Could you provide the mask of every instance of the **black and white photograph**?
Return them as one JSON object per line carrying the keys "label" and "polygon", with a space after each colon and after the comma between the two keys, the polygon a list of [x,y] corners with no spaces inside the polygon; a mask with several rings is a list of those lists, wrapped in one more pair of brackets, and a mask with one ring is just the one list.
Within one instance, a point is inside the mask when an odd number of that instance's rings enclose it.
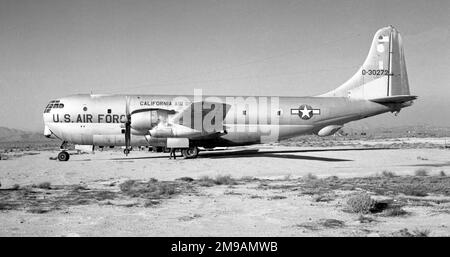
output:
{"label": "black and white photograph", "polygon": [[[450,0],[396,0],[276,0],[0,0],[0,237],[107,237],[228,238],[210,245],[173,240],[164,251],[200,255],[216,252],[278,252],[277,237],[449,237],[450,230]],[[253,238],[239,243],[232,239]]]}

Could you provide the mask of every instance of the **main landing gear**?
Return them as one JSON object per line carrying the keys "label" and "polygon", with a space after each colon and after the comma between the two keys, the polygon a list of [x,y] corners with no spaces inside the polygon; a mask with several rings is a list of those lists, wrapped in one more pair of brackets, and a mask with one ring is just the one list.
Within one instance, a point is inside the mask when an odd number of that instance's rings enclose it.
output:
{"label": "main landing gear", "polygon": [[70,154],[66,151],[68,142],[67,141],[63,141],[60,147],[60,148],[62,151],[58,154],[57,159],[60,161],[68,161],[70,157]]}
{"label": "main landing gear", "polygon": [[184,150],[183,148],[181,152],[185,159],[191,159],[196,158],[198,157],[199,149],[196,147],[190,147],[185,149]]}

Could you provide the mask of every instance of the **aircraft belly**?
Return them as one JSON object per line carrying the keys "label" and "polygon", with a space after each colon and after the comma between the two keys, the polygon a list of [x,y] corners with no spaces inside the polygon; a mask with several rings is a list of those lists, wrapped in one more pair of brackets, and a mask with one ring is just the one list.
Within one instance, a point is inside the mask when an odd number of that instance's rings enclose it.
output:
{"label": "aircraft belly", "polygon": [[[75,144],[86,145],[120,146],[125,144],[124,136],[121,132],[122,129],[120,124],[94,123],[48,123],[47,125],[53,134],[54,134],[61,139]],[[131,144],[135,146],[148,145],[148,142],[146,141],[144,136],[132,136]]]}
{"label": "aircraft belly", "polygon": [[227,124],[226,126],[233,129],[226,131],[229,133],[221,138],[223,138],[237,144],[256,143],[267,143],[277,141],[291,137],[307,133],[313,129],[313,125],[308,125],[302,124],[292,125],[288,124],[284,125],[231,125]]}

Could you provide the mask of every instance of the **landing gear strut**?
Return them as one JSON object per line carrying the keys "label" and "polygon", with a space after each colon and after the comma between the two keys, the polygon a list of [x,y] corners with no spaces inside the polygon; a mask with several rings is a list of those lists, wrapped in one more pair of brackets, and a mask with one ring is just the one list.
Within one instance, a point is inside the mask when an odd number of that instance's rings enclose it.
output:
{"label": "landing gear strut", "polygon": [[183,155],[185,159],[197,158],[198,157],[199,149],[196,147],[190,147],[186,149],[182,149],[182,155]]}
{"label": "landing gear strut", "polygon": [[70,154],[66,151],[68,143],[67,141],[63,141],[60,147],[60,148],[62,151],[58,154],[57,159],[60,161],[68,161],[70,157]]}
{"label": "landing gear strut", "polygon": [[69,143],[67,141],[63,141],[60,147],[61,150],[63,150],[67,149],[67,145]]}

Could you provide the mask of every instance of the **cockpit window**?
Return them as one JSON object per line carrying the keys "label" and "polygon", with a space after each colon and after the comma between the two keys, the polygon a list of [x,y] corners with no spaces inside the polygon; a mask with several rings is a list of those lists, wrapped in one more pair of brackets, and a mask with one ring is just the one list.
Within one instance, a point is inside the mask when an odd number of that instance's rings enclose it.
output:
{"label": "cockpit window", "polygon": [[64,108],[64,104],[59,102],[61,101],[59,100],[52,100],[54,101],[50,101],[48,105],[46,107],[44,111],[44,113],[49,113],[51,109],[58,108]]}

